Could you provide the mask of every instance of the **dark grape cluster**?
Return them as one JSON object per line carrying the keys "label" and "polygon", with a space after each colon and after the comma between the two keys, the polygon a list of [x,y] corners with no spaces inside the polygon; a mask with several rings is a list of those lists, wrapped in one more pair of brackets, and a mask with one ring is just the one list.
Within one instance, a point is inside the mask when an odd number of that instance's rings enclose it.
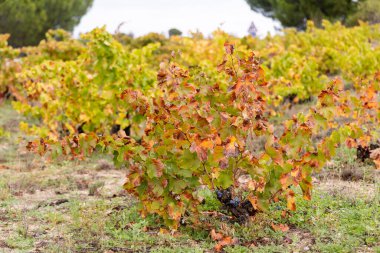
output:
{"label": "dark grape cluster", "polygon": [[231,187],[226,189],[217,189],[215,192],[218,200],[223,204],[223,208],[233,215],[236,220],[240,222],[242,222],[246,221],[249,216],[253,216],[257,212],[253,207],[249,200],[241,200],[240,198],[232,196],[232,191]]}
{"label": "dark grape cluster", "polygon": [[368,146],[363,146],[359,145],[357,148],[357,159],[361,160],[363,163],[366,159],[370,158],[371,151],[380,147],[380,145],[376,144],[371,144]]}

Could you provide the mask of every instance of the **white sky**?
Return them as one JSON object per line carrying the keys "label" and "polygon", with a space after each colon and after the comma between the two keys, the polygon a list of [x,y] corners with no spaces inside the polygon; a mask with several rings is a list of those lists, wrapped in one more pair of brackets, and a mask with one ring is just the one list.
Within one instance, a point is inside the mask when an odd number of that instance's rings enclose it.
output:
{"label": "white sky", "polygon": [[176,28],[182,31],[186,35],[190,31],[199,30],[207,36],[213,31],[220,27],[227,32],[239,36],[248,35],[247,31],[252,21],[254,21],[258,30],[259,35],[264,36],[269,32],[274,33],[274,26],[279,26],[279,24],[251,10],[245,0],[95,0],[93,6],[86,15],[82,18],[81,22],[74,30],[75,37],[80,33],[88,32],[96,27],[106,25],[108,31],[113,32],[121,22],[127,22],[121,27],[121,32],[127,33],[132,32],[136,37],[151,32],[166,33],[171,28]]}

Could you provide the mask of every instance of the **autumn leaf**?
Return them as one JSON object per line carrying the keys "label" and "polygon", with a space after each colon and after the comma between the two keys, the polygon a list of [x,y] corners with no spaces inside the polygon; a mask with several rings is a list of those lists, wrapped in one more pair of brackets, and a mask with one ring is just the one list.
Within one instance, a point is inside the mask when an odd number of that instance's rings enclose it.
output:
{"label": "autumn leaf", "polygon": [[224,43],[224,49],[225,47],[226,54],[231,55],[234,53],[234,47],[231,43],[227,42]]}
{"label": "autumn leaf", "polygon": [[163,170],[165,166],[164,165],[161,160],[157,159],[152,159],[152,161],[156,169],[157,177],[161,177],[163,174]]}
{"label": "autumn leaf", "polygon": [[232,136],[227,139],[225,146],[225,151],[224,153],[227,158],[230,157],[234,157],[238,156],[239,152],[238,145],[236,139],[236,137]]}
{"label": "autumn leaf", "polygon": [[214,248],[216,252],[220,252],[222,251],[224,247],[232,245],[237,244],[238,240],[237,238],[233,238],[229,236],[225,236],[227,237],[222,237],[222,238],[218,240],[218,242],[215,246]]}
{"label": "autumn leaf", "polygon": [[289,174],[283,174],[280,178],[280,182],[282,186],[283,189],[286,189],[288,185],[289,177],[290,179]]}
{"label": "autumn leaf", "polygon": [[289,210],[296,211],[295,197],[295,193],[291,190],[288,190],[287,197],[287,207]]}
{"label": "autumn leaf", "polygon": [[10,167],[6,165],[0,164],[0,170],[3,169],[9,169]]}
{"label": "autumn leaf", "polygon": [[216,234],[215,229],[212,229],[210,233],[212,240],[217,241],[221,240],[223,239],[223,235],[221,233],[217,233]]}
{"label": "autumn leaf", "polygon": [[217,66],[217,71],[220,72],[224,70],[227,62],[227,59],[224,57],[223,61]]}
{"label": "autumn leaf", "polygon": [[250,202],[254,208],[256,210],[260,209],[258,207],[258,198],[256,196],[248,195],[247,198]]}
{"label": "autumn leaf", "polygon": [[164,228],[160,228],[159,233],[159,234],[163,235],[167,235],[170,234],[170,231]]}
{"label": "autumn leaf", "polygon": [[289,229],[288,225],[284,224],[276,224],[272,223],[271,226],[272,227],[274,231],[278,231],[287,232]]}
{"label": "autumn leaf", "polygon": [[180,203],[175,203],[177,204],[171,203],[170,203],[167,210],[170,217],[171,218],[175,221],[179,221],[182,215],[182,204]]}
{"label": "autumn leaf", "polygon": [[212,141],[210,140],[205,140],[201,142],[200,147],[207,149],[212,149],[214,145]]}
{"label": "autumn leaf", "polygon": [[[208,149],[199,145],[195,142],[193,142],[190,147],[190,151],[192,152],[196,152],[198,157],[201,162],[203,162],[207,160],[207,151]],[[206,143],[205,143],[206,145],[208,144]]]}

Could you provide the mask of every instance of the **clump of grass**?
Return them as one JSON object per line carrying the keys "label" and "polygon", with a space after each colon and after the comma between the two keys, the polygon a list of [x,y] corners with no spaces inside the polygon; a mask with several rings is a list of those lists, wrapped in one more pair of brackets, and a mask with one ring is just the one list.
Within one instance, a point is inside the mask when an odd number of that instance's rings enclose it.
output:
{"label": "clump of grass", "polygon": [[89,196],[93,196],[101,194],[99,192],[99,191],[103,186],[104,188],[105,183],[101,181],[99,181],[89,185]]}
{"label": "clump of grass", "polygon": [[0,140],[3,138],[9,138],[10,137],[10,133],[6,131],[3,127],[0,126]]}
{"label": "clump of grass", "polygon": [[97,170],[110,170],[115,169],[115,166],[109,161],[105,159],[101,159],[97,162],[96,169]]}
{"label": "clump of grass", "polygon": [[17,234],[14,235],[5,240],[5,242],[8,248],[22,250],[29,250],[33,248],[34,243],[34,239],[31,237],[25,237],[21,235]]}
{"label": "clump of grass", "polygon": [[370,203],[359,199],[355,200],[349,199],[342,196],[331,196],[324,193],[316,191],[313,198],[310,202],[300,199],[298,201],[298,210],[288,220],[288,222],[298,227],[310,230],[315,237],[316,243],[313,247],[316,251],[329,252],[355,252],[360,246],[374,247],[379,244],[380,234],[380,217],[379,200],[375,199]]}
{"label": "clump of grass", "polygon": [[12,199],[12,193],[10,188],[8,184],[5,179],[0,179],[0,201],[5,201],[10,199],[11,197]]}

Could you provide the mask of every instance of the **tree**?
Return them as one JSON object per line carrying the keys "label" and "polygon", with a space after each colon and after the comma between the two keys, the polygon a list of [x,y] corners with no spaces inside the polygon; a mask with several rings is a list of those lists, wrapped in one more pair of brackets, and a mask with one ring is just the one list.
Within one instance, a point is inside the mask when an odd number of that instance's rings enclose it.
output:
{"label": "tree", "polygon": [[18,47],[29,45],[37,45],[44,37],[46,32],[50,29],[56,29],[60,28],[70,31],[79,23],[81,18],[87,11],[94,1],[92,0],[18,0],[0,0],[0,33],[7,33],[11,34],[9,44],[13,46]]}
{"label": "tree", "polygon": [[173,36],[181,36],[182,34],[183,33],[179,30],[175,28],[171,28],[168,32],[170,37]]}
{"label": "tree", "polygon": [[246,1],[253,11],[259,12],[266,16],[279,20],[284,27],[296,27],[304,30],[307,20],[311,20],[315,22],[317,26],[321,25],[322,19],[327,19],[331,21],[340,21],[345,22],[348,16],[352,15],[357,9],[358,3],[365,0],[246,0]]}
{"label": "tree", "polygon": [[357,25],[359,20],[367,22],[371,24],[380,23],[380,1],[378,0],[368,0],[360,3],[358,7],[358,11],[354,14],[348,18],[348,20],[347,24],[350,25]]}

